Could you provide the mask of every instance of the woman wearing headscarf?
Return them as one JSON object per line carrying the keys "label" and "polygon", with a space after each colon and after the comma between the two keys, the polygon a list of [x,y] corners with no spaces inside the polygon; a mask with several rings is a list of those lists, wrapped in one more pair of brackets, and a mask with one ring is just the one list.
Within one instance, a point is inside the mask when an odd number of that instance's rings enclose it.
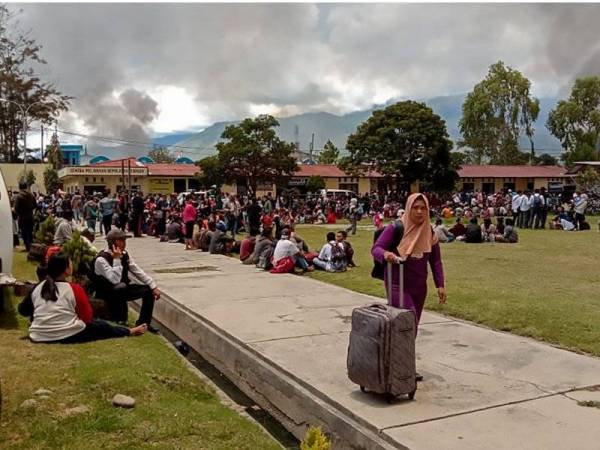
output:
{"label": "woman wearing headscarf", "polygon": [[[434,282],[438,291],[439,303],[446,303],[446,294],[439,242],[432,231],[429,215],[429,206],[427,198],[420,193],[410,194],[407,200],[405,211],[401,219],[404,229],[404,233],[400,243],[394,242],[395,225],[388,225],[372,247],[372,255],[379,263],[389,262],[393,264],[398,256],[405,261],[404,272],[404,308],[412,310],[415,316],[415,333],[417,330],[427,294],[427,278],[428,274],[427,263],[431,266]],[[399,270],[392,270],[391,296],[392,306],[400,307],[399,287]],[[386,290],[387,290],[387,269],[384,273]],[[421,376],[417,374],[417,380],[422,380]]]}

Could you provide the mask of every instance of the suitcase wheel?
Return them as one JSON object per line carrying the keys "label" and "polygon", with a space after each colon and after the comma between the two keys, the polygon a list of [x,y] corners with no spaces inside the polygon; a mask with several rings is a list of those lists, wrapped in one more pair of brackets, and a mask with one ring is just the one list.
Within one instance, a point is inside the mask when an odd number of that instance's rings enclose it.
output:
{"label": "suitcase wheel", "polygon": [[365,393],[366,392],[366,388],[365,387],[361,385],[360,388],[361,392]]}
{"label": "suitcase wheel", "polygon": [[386,395],[386,400],[388,404],[392,404],[396,398],[393,394],[389,393],[387,394]]}
{"label": "suitcase wheel", "polygon": [[416,389],[414,390],[408,394],[409,401],[410,400],[414,400],[416,391]]}

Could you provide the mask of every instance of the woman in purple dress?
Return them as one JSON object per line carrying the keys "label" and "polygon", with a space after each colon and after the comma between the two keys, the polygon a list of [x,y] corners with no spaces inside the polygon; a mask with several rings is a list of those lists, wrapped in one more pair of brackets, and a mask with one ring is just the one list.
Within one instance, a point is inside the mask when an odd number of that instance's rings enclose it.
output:
{"label": "woman in purple dress", "polygon": [[[372,247],[372,255],[380,263],[388,262],[393,263],[398,256],[405,261],[404,272],[404,308],[412,310],[416,321],[415,331],[417,330],[427,294],[427,278],[428,274],[427,263],[431,266],[434,282],[437,289],[440,304],[446,303],[446,295],[440,246],[430,224],[428,199],[420,193],[410,194],[406,204],[405,213],[401,219],[404,226],[404,234],[399,244],[394,242],[394,225],[388,225]],[[391,293],[391,301],[393,306],[400,307],[399,288],[399,271],[393,271]],[[387,291],[387,271],[385,271],[385,285]],[[417,374],[417,381],[422,380],[422,376]]]}

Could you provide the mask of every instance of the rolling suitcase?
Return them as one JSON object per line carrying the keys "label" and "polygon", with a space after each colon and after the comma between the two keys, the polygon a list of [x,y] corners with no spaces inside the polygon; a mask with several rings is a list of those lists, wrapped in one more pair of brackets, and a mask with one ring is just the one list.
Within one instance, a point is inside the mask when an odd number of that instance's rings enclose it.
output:
{"label": "rolling suitcase", "polygon": [[375,303],[354,309],[352,313],[350,338],[347,361],[347,369],[350,380],[359,385],[363,392],[369,391],[380,394],[385,394],[389,403],[399,396],[407,394],[409,399],[413,400],[417,388],[416,379],[415,344],[415,319],[412,311],[403,309],[404,293],[404,263],[398,258],[400,293],[400,308],[391,307],[392,266],[397,264],[387,264],[388,304]]}

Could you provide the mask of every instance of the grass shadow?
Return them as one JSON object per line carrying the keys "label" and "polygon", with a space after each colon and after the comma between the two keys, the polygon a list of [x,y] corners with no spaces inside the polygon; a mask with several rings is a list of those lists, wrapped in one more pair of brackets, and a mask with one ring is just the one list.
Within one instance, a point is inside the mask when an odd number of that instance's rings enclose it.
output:
{"label": "grass shadow", "polygon": [[15,308],[13,298],[9,287],[4,287],[0,289],[0,329],[19,329],[19,323],[17,317],[17,312]]}

